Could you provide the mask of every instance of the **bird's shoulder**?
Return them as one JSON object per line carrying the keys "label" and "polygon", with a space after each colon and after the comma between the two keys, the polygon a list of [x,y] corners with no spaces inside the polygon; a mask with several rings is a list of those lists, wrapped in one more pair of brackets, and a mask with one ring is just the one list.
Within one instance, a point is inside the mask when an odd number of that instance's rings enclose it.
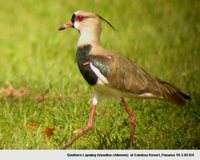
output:
{"label": "bird's shoulder", "polygon": [[[144,70],[132,60],[131,60],[125,56],[117,52],[116,52],[99,47],[95,47],[91,49],[90,54],[91,60],[95,62],[101,64],[108,65],[113,68],[112,69],[116,70],[115,69],[122,72],[127,72],[131,73],[135,71],[137,72],[138,70]],[[141,71],[143,72],[145,71]]]}

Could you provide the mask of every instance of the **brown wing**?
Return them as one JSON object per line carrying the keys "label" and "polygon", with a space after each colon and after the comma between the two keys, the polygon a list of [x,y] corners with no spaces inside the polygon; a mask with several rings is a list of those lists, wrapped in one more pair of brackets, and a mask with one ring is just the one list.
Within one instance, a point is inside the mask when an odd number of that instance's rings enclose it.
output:
{"label": "brown wing", "polygon": [[[184,105],[186,103],[186,99],[191,99],[190,97],[185,94],[179,89],[173,85],[167,82],[161,80],[150,75],[144,70],[136,64],[129,60],[129,59],[118,54],[109,53],[109,54],[91,56],[91,61],[107,79],[109,83],[104,85],[106,85],[112,88],[119,89],[120,91],[129,92],[139,96],[142,96],[144,98],[156,98],[166,100],[172,102],[174,102],[180,105]],[[151,95],[150,97],[147,95]]]}
{"label": "brown wing", "polygon": [[108,84],[110,87],[119,89],[124,91],[133,93],[137,95],[142,95],[147,93],[151,93],[155,99],[156,98],[166,100],[172,102],[174,102],[180,105],[184,105],[186,103],[185,99],[191,99],[190,97],[185,94],[179,89],[173,85],[167,82],[161,80],[150,75],[144,70],[136,64],[131,61],[125,57],[124,57],[120,55],[116,55],[112,57],[112,72],[109,72],[111,73],[107,75],[107,78],[110,83]]}
{"label": "brown wing", "polygon": [[129,92],[131,92],[135,94],[139,94],[150,93],[157,95],[159,91],[158,87],[156,83],[157,82],[156,79],[151,76],[139,66],[128,59],[127,58],[120,55],[114,55],[116,56],[112,57],[113,61],[112,66],[112,72],[108,75],[107,76],[108,81],[110,82],[110,86],[113,87]]}

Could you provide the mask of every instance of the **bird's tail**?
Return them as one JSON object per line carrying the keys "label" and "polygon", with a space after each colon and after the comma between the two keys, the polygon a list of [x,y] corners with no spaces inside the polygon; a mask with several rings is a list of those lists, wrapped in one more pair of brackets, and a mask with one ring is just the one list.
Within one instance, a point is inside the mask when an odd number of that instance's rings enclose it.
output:
{"label": "bird's tail", "polygon": [[161,90],[162,94],[161,92],[163,98],[168,101],[171,102],[173,102],[179,105],[184,105],[186,104],[186,100],[190,100],[191,98],[191,97],[182,92],[182,91],[173,85],[169,83],[158,79],[159,84],[160,84],[159,86]]}

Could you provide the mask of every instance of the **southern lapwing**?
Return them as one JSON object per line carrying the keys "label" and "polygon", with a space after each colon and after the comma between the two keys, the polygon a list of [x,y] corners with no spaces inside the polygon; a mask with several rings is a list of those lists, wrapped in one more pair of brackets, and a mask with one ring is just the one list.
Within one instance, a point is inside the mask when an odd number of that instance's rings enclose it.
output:
{"label": "southern lapwing", "polygon": [[130,123],[131,137],[130,136],[131,145],[134,141],[134,136],[135,126],[136,120],[134,115],[126,103],[124,97],[134,98],[149,99],[156,99],[163,100],[181,105],[185,105],[187,100],[191,98],[179,89],[173,85],[158,78],[152,76],[139,66],[127,58],[121,55],[109,50],[103,48],[100,43],[100,36],[102,29],[101,22],[103,21],[107,23],[113,30],[116,30],[107,20],[95,13],[86,11],[76,11],[72,16],[70,21],[63,26],[58,29],[62,30],[70,28],[74,28],[79,31],[80,35],[77,47],[77,61],[79,69],[81,73],[84,78],[94,89],[94,93],[92,101],[92,110],[87,127],[83,129],[80,133],[68,142],[64,147],[65,149],[71,145],[78,139],[91,129],[93,125],[98,99],[101,96],[110,96],[118,98],[121,100],[122,105],[128,114],[130,119]]}

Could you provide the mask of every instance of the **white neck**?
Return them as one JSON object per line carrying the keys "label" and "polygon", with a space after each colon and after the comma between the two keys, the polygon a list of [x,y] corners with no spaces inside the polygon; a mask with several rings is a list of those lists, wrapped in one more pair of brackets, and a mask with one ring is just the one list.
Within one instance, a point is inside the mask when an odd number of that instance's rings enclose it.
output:
{"label": "white neck", "polygon": [[100,45],[100,33],[99,31],[92,28],[84,28],[84,29],[80,31],[80,35],[78,43],[78,46],[82,46],[87,44],[96,45]]}

